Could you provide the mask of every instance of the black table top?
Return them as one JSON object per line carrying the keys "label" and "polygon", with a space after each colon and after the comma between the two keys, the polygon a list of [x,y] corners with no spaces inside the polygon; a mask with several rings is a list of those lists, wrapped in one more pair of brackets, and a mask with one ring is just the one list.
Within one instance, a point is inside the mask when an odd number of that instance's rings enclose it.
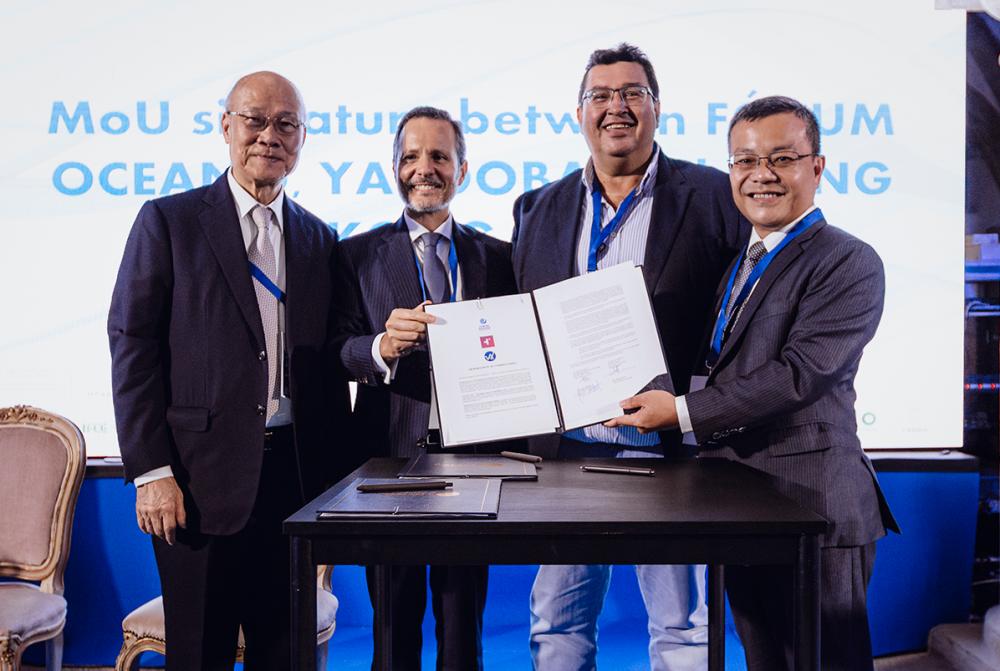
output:
{"label": "black table top", "polygon": [[[590,536],[597,534],[715,536],[738,534],[764,537],[823,533],[828,522],[777,492],[762,474],[736,463],[720,459],[625,459],[555,460],[542,462],[537,481],[504,481],[502,488],[498,518],[491,520],[350,520],[316,520],[317,508],[357,477],[382,478],[395,476],[406,461],[402,459],[373,459],[288,519],[284,526],[285,533],[319,539],[325,536],[389,537],[428,534],[439,536],[460,535],[530,537],[556,534]],[[652,467],[656,475],[650,476],[581,472],[581,464]]]}

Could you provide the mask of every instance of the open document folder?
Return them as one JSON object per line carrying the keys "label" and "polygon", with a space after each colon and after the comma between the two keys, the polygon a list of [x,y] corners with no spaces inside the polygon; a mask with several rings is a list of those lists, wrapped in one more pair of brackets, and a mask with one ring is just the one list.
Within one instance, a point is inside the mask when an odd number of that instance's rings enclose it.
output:
{"label": "open document folder", "polygon": [[630,264],[623,264],[546,286],[527,294],[431,305],[425,308],[438,319],[428,326],[428,344],[442,443],[446,447],[560,432],[600,422],[623,414],[618,402],[640,391],[655,377],[668,372],[641,269]]}

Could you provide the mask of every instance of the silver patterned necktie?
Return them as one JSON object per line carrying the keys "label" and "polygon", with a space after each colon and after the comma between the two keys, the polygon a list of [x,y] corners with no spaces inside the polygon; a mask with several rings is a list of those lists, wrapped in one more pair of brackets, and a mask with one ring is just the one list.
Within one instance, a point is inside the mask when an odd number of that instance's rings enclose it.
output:
{"label": "silver patterned necktie", "polygon": [[[277,382],[277,376],[280,369],[278,359],[278,299],[260,281],[255,279],[254,286],[264,332],[268,373],[268,398],[266,414],[266,420],[270,420],[278,408],[278,395],[280,387]],[[276,255],[270,237],[273,215],[271,209],[263,206],[257,206],[250,212],[257,229],[248,251],[248,259],[276,284],[277,276]]]}
{"label": "silver patterned necktie", "polygon": [[729,302],[726,311],[730,316],[727,326],[727,334],[732,331],[747,301],[746,299],[741,303],[735,314],[732,313],[736,300],[746,283],[754,268],[767,253],[767,249],[762,241],[756,241],[749,249],[742,263],[735,280]]}
{"label": "silver patterned necktie", "polygon": [[444,236],[431,232],[422,234],[423,246],[423,256],[422,260],[424,279],[426,285],[428,298],[434,303],[440,303],[447,302],[448,298],[447,290],[448,284],[445,268],[437,252],[437,245],[442,239],[447,240]]}

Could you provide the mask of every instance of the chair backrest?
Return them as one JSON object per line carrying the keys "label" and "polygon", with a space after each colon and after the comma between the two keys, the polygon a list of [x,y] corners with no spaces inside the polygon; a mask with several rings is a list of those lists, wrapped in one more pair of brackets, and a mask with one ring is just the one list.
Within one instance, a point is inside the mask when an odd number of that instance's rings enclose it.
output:
{"label": "chair backrest", "polygon": [[63,577],[69,553],[74,510],[86,466],[84,438],[76,425],[61,416],[30,406],[0,407],[0,575],[38,581],[45,592],[63,594]]}

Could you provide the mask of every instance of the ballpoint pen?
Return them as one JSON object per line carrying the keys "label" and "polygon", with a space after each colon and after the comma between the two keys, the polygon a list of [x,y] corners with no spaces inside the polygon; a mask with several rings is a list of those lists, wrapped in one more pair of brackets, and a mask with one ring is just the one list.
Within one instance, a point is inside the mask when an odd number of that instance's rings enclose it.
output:
{"label": "ballpoint pen", "polygon": [[590,472],[637,475],[652,476],[656,473],[652,468],[632,467],[602,466],[595,466],[585,465],[580,467],[582,471]]}

